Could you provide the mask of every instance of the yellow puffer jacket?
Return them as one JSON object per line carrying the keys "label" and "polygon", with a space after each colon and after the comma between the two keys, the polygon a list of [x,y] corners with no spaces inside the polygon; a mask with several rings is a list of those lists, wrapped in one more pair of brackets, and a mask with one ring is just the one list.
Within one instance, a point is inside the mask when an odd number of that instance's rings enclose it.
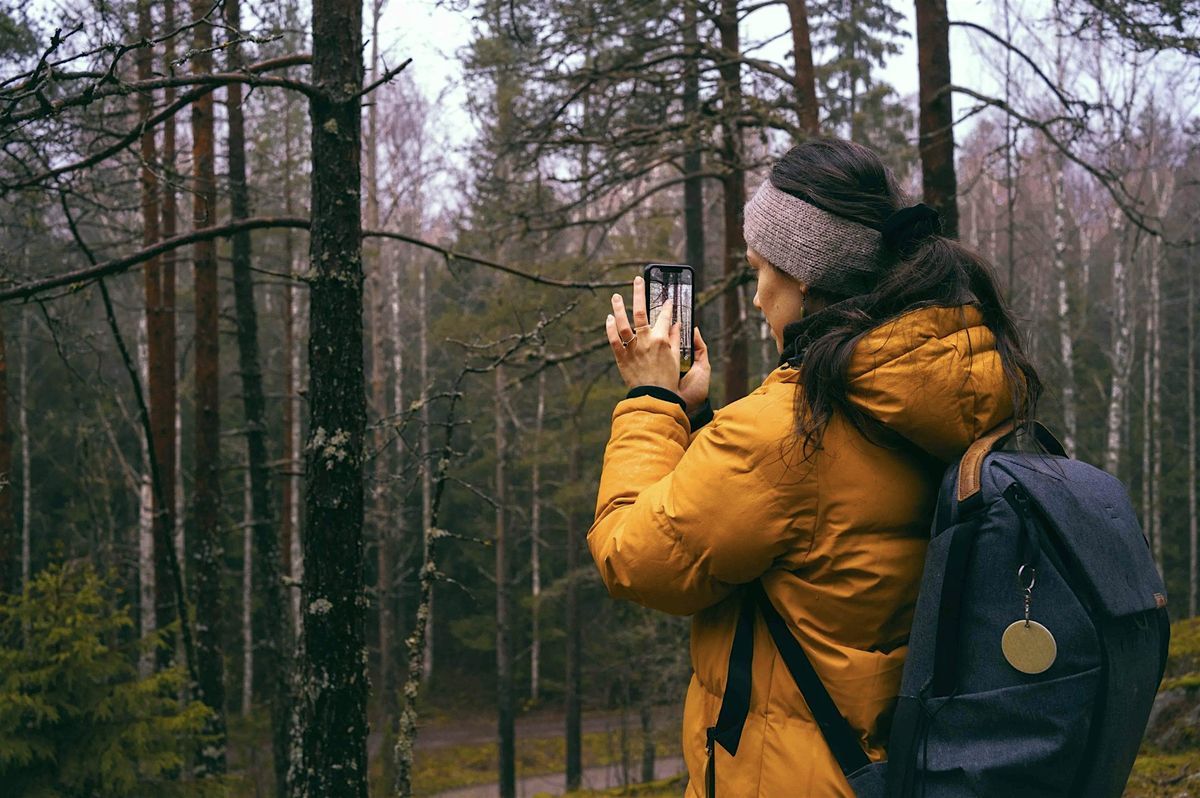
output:
{"label": "yellow puffer jacket", "polygon": [[[873,761],[883,760],[891,711],[897,695],[936,492],[945,464],[959,457],[974,440],[1012,414],[1011,398],[992,335],[975,307],[915,309],[867,333],[856,347],[849,370],[850,400],[912,444],[889,450],[873,445],[838,414],[828,424],[821,451],[804,461],[793,433],[798,371],[785,365],[773,371],[756,391],[718,411],[712,421],[693,434],[679,405],[646,395],[624,400],[614,409],[589,547],[610,595],[674,614],[691,615],[691,678],[683,714],[683,754],[690,775],[687,798],[702,798],[705,787],[705,730],[715,723],[724,690],[729,653],[743,593],[738,586],[762,577],[764,587]],[[735,758],[716,745],[716,792],[721,798],[854,796],[773,645],[760,614],[755,622],[751,706]]]}

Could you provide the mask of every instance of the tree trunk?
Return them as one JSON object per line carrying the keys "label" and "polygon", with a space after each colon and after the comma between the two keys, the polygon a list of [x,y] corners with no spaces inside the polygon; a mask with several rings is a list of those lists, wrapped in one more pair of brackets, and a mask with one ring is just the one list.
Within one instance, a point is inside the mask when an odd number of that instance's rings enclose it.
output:
{"label": "tree trunk", "polygon": [[1132,328],[1129,318],[1127,275],[1124,260],[1124,226],[1122,212],[1118,208],[1113,210],[1111,219],[1114,241],[1114,258],[1112,275],[1113,295],[1112,329],[1110,358],[1111,374],[1105,426],[1106,434],[1104,465],[1106,471],[1117,477],[1121,458],[1124,408],[1132,364],[1131,344]]}
{"label": "tree trunk", "polygon": [[639,708],[640,718],[640,727],[642,739],[641,780],[644,783],[653,781],[655,777],[656,743],[654,738],[653,715],[653,706],[647,695],[641,695]]}
{"label": "tree trunk", "polygon": [[[254,290],[250,233],[246,231],[232,237],[232,267],[237,323],[237,338],[247,453],[249,499],[251,503],[248,520],[253,544],[251,576],[260,598],[259,620],[254,633],[261,673],[270,674],[268,697],[271,717],[273,767],[277,794],[285,790],[288,756],[288,728],[291,713],[289,681],[291,642],[288,632],[286,602],[282,578],[280,553],[271,496],[271,475],[267,445],[267,425]],[[248,218],[250,211],[246,180],[246,153],[241,84],[235,81],[227,85],[230,208],[232,220]],[[241,29],[240,0],[226,0],[225,9],[228,23],[235,32]],[[229,71],[240,70],[244,63],[239,47],[229,47]]]}
{"label": "tree trunk", "polygon": [[[196,600],[197,665],[199,697],[213,713],[207,730],[212,736],[212,742],[202,745],[197,762],[198,776],[221,774],[225,771],[225,691],[221,637],[222,609],[220,577],[223,552],[220,511],[219,303],[218,270],[215,242],[210,240],[193,245],[194,265],[195,335],[195,471],[193,495],[194,562],[193,569]],[[193,195],[193,224],[196,229],[216,223],[213,99],[209,93],[192,103]],[[213,23],[201,20],[193,27],[193,71],[198,74],[212,73]],[[193,19],[200,20],[213,10],[206,0],[192,0]]]}
{"label": "tree trunk", "polygon": [[[429,321],[428,304],[428,265],[422,257],[418,271],[419,278],[418,285],[418,362],[420,386],[420,432],[422,519],[423,536],[429,536],[432,527],[433,489],[431,469],[430,418],[428,405],[429,387],[428,348]],[[428,686],[433,676],[434,660],[435,619],[434,606],[436,594],[435,584],[431,588],[426,610],[424,643],[422,665],[422,682]]]}
{"label": "tree trunk", "polygon": [[[1153,334],[1153,307],[1147,307],[1143,329],[1142,366],[1143,381],[1141,415],[1142,425],[1141,502],[1141,523],[1153,550],[1154,550],[1154,532],[1152,520],[1153,493],[1154,487],[1151,477],[1151,469],[1152,453],[1155,443],[1152,437],[1151,423],[1152,413],[1152,380],[1151,341]],[[1148,289],[1147,294],[1151,305],[1153,300]]]}
{"label": "tree trunk", "polygon": [[363,569],[363,451],[366,420],[366,403],[363,361],[363,286],[360,191],[361,122],[360,95],[363,83],[361,2],[314,0],[312,14],[313,51],[312,80],[318,91],[310,97],[312,141],[312,223],[310,236],[309,437],[306,452],[306,504],[303,595],[304,643],[303,695],[305,699],[301,793],[308,798],[365,798],[367,791],[365,624]]}
{"label": "tree trunk", "polygon": [[[1015,179],[1013,165],[1014,150],[1017,146],[1015,125],[1010,114],[1003,114],[1004,145],[1006,258],[1007,262],[1007,290],[1010,302],[1016,302],[1015,266],[1016,262],[1015,249]],[[1004,103],[1011,105],[1012,99],[1012,81],[1011,48],[1004,48]],[[1012,41],[1011,11],[1009,4],[1005,2],[1003,7],[1006,41]],[[947,102],[949,106],[950,95],[946,94]]]}
{"label": "tree trunk", "polygon": [[[577,574],[579,567],[579,550],[584,541],[577,536],[574,508],[569,506],[566,510],[566,571],[567,575],[565,605],[566,648],[565,703],[566,748],[565,787],[568,792],[580,789],[582,781],[582,747],[581,732],[582,700],[582,637],[579,613],[579,588]],[[572,420],[570,455],[567,470],[568,484],[577,484],[579,477],[578,466],[582,437],[578,410]]]}
{"label": "tree trunk", "polygon": [[[151,458],[149,450],[150,442],[142,435],[138,437],[141,445],[141,459],[142,471],[138,482],[139,504],[138,547],[138,603],[139,633],[142,638],[148,638],[156,629],[154,581],[155,582],[154,546],[155,532],[155,507]],[[139,377],[143,384],[148,384],[149,366],[147,318],[143,315],[139,320],[137,338],[137,353]],[[153,674],[156,663],[156,654],[154,650],[146,650],[139,655],[138,671],[141,677],[146,678]]]}
{"label": "tree trunk", "polygon": [[1187,375],[1188,474],[1189,560],[1189,594],[1188,615],[1193,618],[1197,616],[1198,588],[1200,584],[1200,563],[1198,559],[1198,533],[1200,526],[1197,503],[1197,414],[1196,410],[1197,396],[1197,348],[1195,268],[1190,268],[1186,270],[1187,288],[1187,302],[1188,356]]}
{"label": "tree trunk", "polygon": [[494,373],[495,456],[495,540],[497,699],[499,760],[499,789],[501,798],[516,798],[515,770],[515,723],[512,660],[510,593],[510,580],[507,549],[508,543],[506,524],[506,459],[508,455],[503,407],[504,396],[503,367],[497,364]]}
{"label": "tree trunk", "polygon": [[11,594],[19,592],[23,586],[19,571],[18,536],[13,509],[13,485],[12,441],[9,417],[8,363],[4,329],[5,314],[0,309],[0,593]]}
{"label": "tree trunk", "polygon": [[242,676],[241,713],[244,718],[250,714],[253,702],[254,648],[253,612],[254,560],[253,542],[254,514],[248,453],[243,482],[243,524],[242,613]]}
{"label": "tree trunk", "polygon": [[1150,258],[1150,286],[1151,298],[1149,310],[1152,319],[1149,339],[1147,343],[1150,350],[1151,398],[1151,414],[1148,422],[1153,444],[1151,452],[1151,488],[1150,525],[1152,532],[1153,554],[1161,576],[1164,566],[1161,492],[1162,488],[1162,412],[1161,363],[1162,359],[1161,310],[1162,305],[1160,272],[1161,268],[1157,239],[1153,239],[1149,248]]}
{"label": "tree trunk", "polygon": [[[184,493],[181,479],[182,425],[179,410],[177,349],[177,337],[175,325],[177,254],[172,250],[162,255],[160,300],[161,372],[151,372],[150,398],[151,430],[159,430],[155,422],[162,424],[162,432],[154,434],[164,447],[156,456],[162,489],[163,503],[173,510],[164,524],[166,537],[155,537],[155,586],[157,619],[168,621],[173,617],[171,563],[173,558],[183,581],[186,567]],[[167,239],[177,234],[178,212],[176,193],[171,180],[160,184],[162,224],[161,235]],[[165,174],[174,175],[176,170],[176,121],[173,115],[164,120],[161,163]],[[164,0],[164,30],[175,31],[174,0]],[[164,40],[164,63],[172,63],[175,56],[175,36]],[[164,105],[174,103],[176,89],[169,87],[164,90]],[[163,648],[161,665],[170,657],[171,645]]]}
{"label": "tree trunk", "polygon": [[796,93],[797,109],[800,128],[807,133],[814,136],[819,135],[819,116],[815,82],[815,72],[813,60],[806,0],[786,0],[790,17],[795,71],[793,84]]}
{"label": "tree trunk", "polygon": [[918,51],[920,119],[919,124],[924,201],[941,213],[944,235],[955,238],[958,234],[957,190],[954,155],[953,120],[950,90],[951,78],[949,40],[949,24],[945,0],[916,0],[915,8]]}
{"label": "tree trunk", "polygon": [[[687,55],[685,59],[682,102],[684,115],[688,125],[686,138],[687,148],[684,154],[684,210],[686,249],[686,261],[694,270],[694,292],[697,296],[706,284],[703,190],[704,179],[699,174],[703,167],[700,135],[698,131],[700,124],[699,49],[696,15],[696,0],[684,0],[684,15],[683,42]],[[588,116],[587,107],[589,96],[585,95],[585,121]],[[586,174],[586,155],[584,170]]]}
{"label": "tree trunk", "polygon": [[[404,290],[399,267],[390,269],[388,322],[390,326],[392,397],[391,411],[393,418],[399,420],[405,413],[403,375],[403,347],[406,333],[403,327],[400,299]],[[390,599],[385,606],[388,610],[389,646],[393,647],[391,627],[397,626],[397,619],[406,617],[398,595],[403,573],[403,563],[396,553],[399,544],[406,537],[406,512],[404,491],[400,491],[393,497],[396,504],[394,533],[388,540],[392,543],[389,560],[392,571],[386,583]],[[396,681],[396,665],[392,664],[390,693],[384,699],[385,712],[390,724],[399,708]],[[391,460],[393,474],[404,473],[405,442],[397,437],[393,444]],[[394,639],[403,640],[403,632],[397,628]],[[394,660],[389,650],[389,660]],[[384,689],[388,689],[386,681]]]}
{"label": "tree trunk", "polygon": [[1059,339],[1059,351],[1062,369],[1063,445],[1068,457],[1075,458],[1077,449],[1077,415],[1075,395],[1074,344],[1069,305],[1069,278],[1066,257],[1065,169],[1063,158],[1056,154],[1052,186],[1054,207],[1054,269],[1057,285],[1057,320]]}
{"label": "tree trunk", "polygon": [[545,410],[545,370],[538,373],[532,466],[531,471],[531,606],[530,693],[532,702],[536,704],[539,699],[539,681],[541,644],[540,633],[541,567],[540,551],[541,547],[541,498],[540,469],[542,453],[541,445]]}
{"label": "tree trunk", "polygon": [[[293,583],[287,594],[293,641],[300,640],[302,625],[300,610],[301,591],[300,584],[303,574],[303,563],[300,524],[300,493],[302,464],[300,460],[301,418],[298,405],[301,401],[302,369],[300,341],[303,337],[303,322],[302,303],[297,299],[302,290],[296,281],[300,279],[292,231],[290,227],[284,233],[285,251],[290,273],[294,277],[285,290],[285,373],[284,377],[286,397],[283,409],[284,439],[283,463],[285,471],[281,507],[281,544],[285,573]],[[292,149],[291,117],[290,108],[284,109],[285,160],[284,173],[285,211],[290,216],[295,215],[292,179],[294,167]]]}
{"label": "tree trunk", "polygon": [[[393,651],[393,601],[395,580],[393,518],[403,515],[403,499],[398,508],[390,509],[392,494],[384,489],[391,458],[381,454],[375,460],[376,476],[371,496],[377,534],[377,576],[375,588],[378,609],[379,687],[383,717],[388,724],[393,722],[397,711]],[[371,312],[371,408],[377,419],[387,416],[387,374],[389,363],[384,354],[384,342],[386,335],[389,285],[385,278],[381,256],[382,248],[379,239],[369,239],[364,245],[364,261],[367,274]],[[378,102],[367,104],[367,128],[365,140],[366,172],[366,225],[376,231],[380,226],[378,191]],[[377,80],[379,65],[379,22],[384,0],[373,0],[372,7],[370,82]],[[387,425],[380,425],[376,439],[381,449],[391,433]]]}
{"label": "tree trunk", "polygon": [[[742,103],[740,80],[740,42],[738,26],[738,4],[736,0],[722,0],[718,23],[722,53],[722,63],[719,69],[722,101],[723,155],[726,173],[722,180],[724,192],[724,235],[723,272],[728,278],[742,269],[746,251],[742,225],[742,212],[746,199],[743,151],[739,121]],[[741,286],[733,284],[726,291],[723,304],[725,335],[729,344],[726,355],[723,404],[728,404],[744,396],[747,392],[748,374],[746,337],[742,328],[742,313]]]}
{"label": "tree trunk", "polygon": [[[175,614],[174,593],[167,579],[170,547],[174,524],[174,458],[175,440],[173,310],[168,310],[166,290],[167,269],[163,259],[155,257],[143,264],[143,285],[145,305],[146,369],[143,381],[147,386],[152,441],[146,443],[155,450],[153,459],[146,457],[147,468],[157,468],[158,474],[147,474],[150,490],[148,511],[151,527],[148,531],[149,560],[141,595],[147,616],[153,615],[151,624],[143,623],[143,635],[157,629],[167,629]],[[160,207],[157,173],[157,152],[154,130],[150,127],[143,132],[140,142],[140,184],[144,247],[160,241],[160,213],[164,224],[168,209],[165,203]],[[139,38],[151,40],[154,34],[149,0],[139,0],[137,8]],[[137,72],[140,80],[150,80],[153,75],[153,47],[142,47],[137,52]],[[153,92],[143,92],[138,95],[139,118],[146,120],[153,111]],[[172,653],[169,644],[157,649],[158,667],[167,667]],[[174,158],[174,128],[171,124],[171,161],[163,163],[171,169]],[[174,265],[172,260],[170,271],[172,286],[170,298],[173,306],[173,285]],[[156,479],[162,491],[157,497],[152,487]],[[170,212],[174,214],[174,191],[168,190],[171,197]]]}
{"label": "tree trunk", "polygon": [[28,312],[22,310],[20,320],[20,373],[18,417],[18,431],[21,453],[21,582],[23,588],[29,584],[31,577],[32,564],[31,537],[31,494],[32,490],[30,444],[27,411],[28,407],[29,345],[29,329]]}

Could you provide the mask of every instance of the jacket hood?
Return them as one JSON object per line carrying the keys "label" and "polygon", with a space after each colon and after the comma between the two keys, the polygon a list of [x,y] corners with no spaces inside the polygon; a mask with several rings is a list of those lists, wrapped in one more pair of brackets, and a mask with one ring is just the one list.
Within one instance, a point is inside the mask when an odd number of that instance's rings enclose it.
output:
{"label": "jacket hood", "polygon": [[[852,403],[891,430],[945,463],[958,459],[975,440],[1013,414],[1011,388],[1003,369],[992,332],[983,324],[981,312],[974,304],[951,307],[924,307],[909,311],[865,333],[855,346],[848,369],[848,398]],[[785,348],[781,360],[797,365],[810,342],[828,328],[828,317],[819,312],[784,329]]]}

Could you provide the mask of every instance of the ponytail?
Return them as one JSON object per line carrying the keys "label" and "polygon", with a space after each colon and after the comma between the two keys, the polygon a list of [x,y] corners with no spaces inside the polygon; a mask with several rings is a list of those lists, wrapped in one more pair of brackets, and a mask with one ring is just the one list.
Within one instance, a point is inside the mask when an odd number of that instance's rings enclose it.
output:
{"label": "ponytail", "polygon": [[1005,375],[1011,388],[1015,422],[1019,427],[1030,424],[1042,389],[1035,367],[1024,353],[1013,317],[998,289],[992,269],[985,259],[952,239],[939,235],[928,235],[899,257],[871,293],[833,303],[822,311],[821,325],[806,336],[801,377],[803,391],[797,392],[796,433],[802,442],[805,455],[820,448],[824,430],[835,413],[841,413],[859,432],[877,445],[888,445],[889,436],[882,424],[849,402],[847,372],[856,344],[868,331],[903,314],[922,307],[960,307],[971,303],[980,309],[984,325],[992,332]]}
{"label": "ponytail", "polygon": [[[796,433],[803,442],[803,455],[820,447],[824,429],[835,413],[842,413],[863,436],[882,445],[893,439],[884,426],[849,402],[847,370],[856,344],[867,331],[914,309],[931,306],[960,307],[971,303],[980,309],[984,325],[991,331],[1011,391],[1016,426],[1029,426],[1043,387],[1034,367],[1023,351],[1015,321],[1000,292],[991,265],[982,257],[953,239],[940,235],[931,208],[896,213],[910,204],[891,171],[871,148],[839,138],[815,137],[796,145],[774,165],[769,179],[776,188],[834,214],[880,231],[888,259],[872,292],[853,297],[830,296],[811,289],[808,294],[830,304],[806,321],[798,343],[803,351],[802,390],[797,392]],[[898,218],[902,228],[926,226],[911,236],[892,227]]]}

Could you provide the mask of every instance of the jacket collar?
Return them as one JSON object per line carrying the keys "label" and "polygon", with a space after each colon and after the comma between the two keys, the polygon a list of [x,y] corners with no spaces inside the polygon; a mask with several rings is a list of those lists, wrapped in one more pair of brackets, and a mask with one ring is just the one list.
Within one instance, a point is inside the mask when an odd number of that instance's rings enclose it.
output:
{"label": "jacket collar", "polygon": [[799,320],[785,325],[782,336],[783,346],[778,363],[781,367],[785,363],[794,368],[802,362],[808,346],[834,328],[840,315],[840,311],[860,308],[866,304],[867,295],[859,295],[836,302]]}

